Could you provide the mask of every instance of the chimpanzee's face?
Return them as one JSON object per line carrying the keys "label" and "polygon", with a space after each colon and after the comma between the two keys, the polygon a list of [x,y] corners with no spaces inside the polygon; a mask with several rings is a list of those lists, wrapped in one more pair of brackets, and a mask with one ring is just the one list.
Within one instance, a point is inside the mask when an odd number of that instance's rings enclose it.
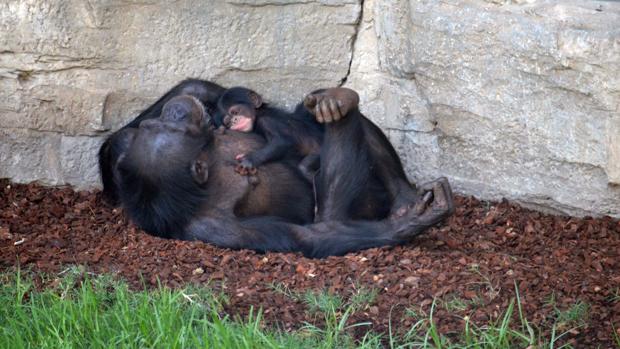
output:
{"label": "chimpanzee's face", "polygon": [[191,96],[184,95],[172,98],[163,108],[160,118],[146,120],[141,122],[138,129],[133,137],[132,143],[123,162],[125,166],[146,176],[164,176],[168,173],[176,171],[180,168],[188,167],[199,155],[209,140],[211,135],[206,114],[200,102]]}
{"label": "chimpanzee's face", "polygon": [[232,87],[220,96],[218,103],[218,112],[223,118],[222,123],[226,128],[237,131],[249,133],[254,129],[257,116],[257,111],[263,104],[262,97],[254,91],[244,87]]}
{"label": "chimpanzee's face", "polygon": [[224,118],[224,126],[229,129],[241,132],[250,133],[253,129],[256,116],[255,111],[253,107],[247,104],[242,104],[241,103],[230,106],[227,110],[226,116]]}

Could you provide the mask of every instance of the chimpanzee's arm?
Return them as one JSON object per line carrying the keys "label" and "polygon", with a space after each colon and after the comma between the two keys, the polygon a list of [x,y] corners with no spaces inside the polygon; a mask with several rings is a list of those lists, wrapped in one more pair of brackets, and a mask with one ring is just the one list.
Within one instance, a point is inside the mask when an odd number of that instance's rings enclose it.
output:
{"label": "chimpanzee's arm", "polygon": [[272,139],[269,139],[267,144],[263,147],[244,156],[254,167],[260,166],[262,164],[282,158],[295,144],[288,139],[284,138],[273,137]]}
{"label": "chimpanzee's arm", "polygon": [[263,116],[256,121],[256,131],[266,138],[267,144],[263,147],[250,153],[244,155],[240,160],[239,169],[242,173],[246,171],[251,173],[253,169],[265,163],[281,159],[288,151],[295,147],[295,143],[292,138],[288,136],[286,127],[281,121],[271,117]]}

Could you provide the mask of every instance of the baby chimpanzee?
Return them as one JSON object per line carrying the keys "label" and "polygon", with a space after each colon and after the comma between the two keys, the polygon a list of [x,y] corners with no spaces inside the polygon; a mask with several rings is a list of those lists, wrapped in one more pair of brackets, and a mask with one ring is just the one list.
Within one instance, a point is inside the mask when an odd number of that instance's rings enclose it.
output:
{"label": "baby chimpanzee", "polygon": [[253,131],[263,136],[268,143],[262,148],[247,154],[238,154],[236,160],[240,163],[237,167],[237,172],[243,175],[250,175],[256,173],[256,168],[264,163],[280,159],[286,156],[292,156],[303,157],[299,165],[299,169],[308,180],[312,181],[313,176],[319,165],[321,144],[323,137],[323,126],[316,121],[314,116],[307,111],[303,103],[299,104],[293,112],[288,112],[264,103],[261,96],[252,90],[242,87],[235,87],[227,90],[220,97],[218,104],[220,122],[227,129],[248,133]]}

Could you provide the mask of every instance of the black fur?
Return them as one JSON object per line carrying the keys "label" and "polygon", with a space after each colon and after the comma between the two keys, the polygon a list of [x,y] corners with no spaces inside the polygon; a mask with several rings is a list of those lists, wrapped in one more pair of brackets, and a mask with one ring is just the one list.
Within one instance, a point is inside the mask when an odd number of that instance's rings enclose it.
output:
{"label": "black fur", "polygon": [[159,117],[163,107],[171,98],[181,95],[190,95],[196,98],[203,103],[207,113],[213,116],[217,108],[217,101],[221,95],[226,89],[218,84],[204,80],[190,78],[182,81],[176,85],[159,99],[152,105],[142,112],[133,120],[123,127],[137,128],[140,123],[144,120]]}
{"label": "black fur", "polygon": [[204,190],[193,183],[191,176],[186,169],[168,174],[159,181],[155,182],[148,178],[139,176],[135,170],[123,168],[121,162],[121,171],[123,180],[120,186],[120,199],[129,217],[141,228],[156,236],[167,238],[181,237],[183,230],[193,217],[197,215],[200,208],[208,199]]}
{"label": "black fur", "polygon": [[[236,105],[242,105],[248,108],[254,109],[255,114],[254,127],[254,132],[264,137],[267,142],[266,146],[245,156],[249,165],[258,166],[264,163],[279,160],[285,157],[294,157],[298,160],[309,155],[317,155],[316,158],[309,159],[309,168],[313,165],[312,160],[316,160],[316,167],[318,167],[318,155],[320,151],[324,131],[324,127],[316,121],[313,115],[308,112],[301,102],[292,113],[263,102],[260,107],[255,108],[249,96],[250,94],[255,92],[243,87],[233,87],[223,93],[218,102],[218,110],[216,124],[222,124],[224,117],[230,108]],[[309,177],[307,168],[301,168],[305,176]]]}
{"label": "black fur", "polygon": [[110,204],[115,205],[119,204],[119,190],[118,183],[115,182],[114,169],[117,165],[119,157],[127,150],[127,146],[123,136],[118,135],[127,128],[136,129],[142,121],[159,117],[162,111],[163,106],[173,97],[181,95],[190,95],[195,97],[202,102],[207,113],[214,113],[217,108],[217,102],[220,96],[226,89],[219,85],[209,81],[194,79],[186,79],[175,86],[121,129],[108,136],[100,148],[98,155],[98,159],[99,167],[103,188],[102,192],[104,197]]}
{"label": "black fur", "polygon": [[[315,181],[318,192],[319,215],[315,224],[301,225],[291,223],[297,218],[274,217],[273,212],[290,212],[296,208],[308,209],[297,200],[291,203],[288,194],[293,192],[311,202],[313,197],[308,185],[301,185],[295,179],[299,174],[292,168],[280,162],[266,165],[261,170],[266,178],[277,178],[273,184],[253,187],[245,177],[231,174],[233,155],[242,149],[262,147],[254,135],[241,134],[212,136],[212,129],[194,127],[202,122],[203,117],[163,118],[150,121],[131,132],[119,133],[103,152],[105,163],[110,166],[115,188],[120,190],[119,198],[131,219],[150,234],[167,238],[204,241],[223,247],[238,249],[246,248],[258,251],[299,251],[310,257],[337,255],[372,247],[402,244],[450,215],[454,209],[450,188],[446,180],[439,180],[432,188],[434,199],[417,208],[409,208],[399,215],[377,221],[353,220],[359,218],[381,219],[393,203],[403,199],[398,194],[386,196],[383,192],[406,184],[410,188],[395,152],[383,134],[355,108],[341,120],[327,125],[321,150],[321,170]],[[204,184],[194,181],[190,167],[198,159],[208,165],[209,178]],[[245,217],[235,217],[235,207],[244,206]],[[205,113],[199,108],[190,108],[192,112]],[[421,203],[415,196],[409,204]]]}

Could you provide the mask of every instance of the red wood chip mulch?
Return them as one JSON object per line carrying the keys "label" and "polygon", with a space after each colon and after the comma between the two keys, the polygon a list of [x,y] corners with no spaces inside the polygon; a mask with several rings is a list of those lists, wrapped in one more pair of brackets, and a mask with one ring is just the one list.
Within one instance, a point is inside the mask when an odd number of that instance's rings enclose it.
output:
{"label": "red wood chip mulch", "polygon": [[[45,188],[35,185],[16,185],[0,179],[0,270],[8,270],[18,264],[22,267],[47,272],[57,272],[73,264],[85,265],[91,271],[118,274],[135,286],[162,283],[174,287],[192,283],[208,283],[229,295],[230,301],[226,309],[232,314],[246,314],[251,306],[262,307],[267,322],[286,328],[299,327],[303,321],[313,321],[303,304],[273,290],[272,284],[286,285],[291,291],[328,290],[347,296],[361,287],[379,290],[375,302],[352,317],[351,322],[371,321],[373,331],[386,332],[390,316],[393,326],[404,332],[416,320],[404,314],[407,308],[429,310],[434,298],[438,300],[434,316],[442,333],[462,330],[465,315],[476,323],[483,324],[502,315],[515,295],[515,283],[520,293],[523,309],[528,320],[540,328],[551,328],[557,309],[564,310],[581,301],[589,306],[587,325],[570,332],[569,341],[581,346],[601,345],[612,346],[614,329],[620,329],[620,222],[609,217],[581,219],[548,215],[528,210],[506,202],[489,203],[459,196],[456,214],[446,223],[417,238],[408,245],[394,248],[379,248],[321,260],[308,259],[296,254],[271,253],[262,255],[249,251],[232,251],[197,242],[165,240],[149,236],[129,224],[120,209],[113,209],[103,203],[99,192],[75,192],[68,188]],[[447,309],[446,303],[457,298],[467,308]]]}

